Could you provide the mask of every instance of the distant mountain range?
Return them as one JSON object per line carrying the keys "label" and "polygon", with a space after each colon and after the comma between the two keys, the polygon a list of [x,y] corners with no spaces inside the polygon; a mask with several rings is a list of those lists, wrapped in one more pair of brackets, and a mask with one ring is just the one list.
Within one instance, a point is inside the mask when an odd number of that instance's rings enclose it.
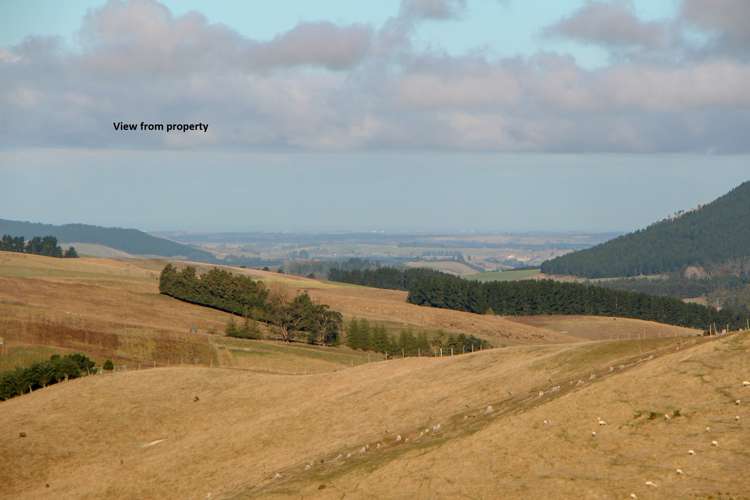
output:
{"label": "distant mountain range", "polygon": [[60,242],[71,243],[81,243],[101,245],[134,255],[141,256],[153,256],[168,257],[210,262],[216,262],[214,255],[209,252],[187,245],[175,242],[167,239],[156,237],[136,229],[112,228],[81,224],[55,225],[0,219],[0,235],[7,234],[14,236],[22,236],[27,239],[37,236],[55,236]]}
{"label": "distant mountain range", "polygon": [[678,272],[689,266],[717,266],[735,259],[747,259],[750,255],[750,182],[745,182],[725,195],[708,204],[693,210],[678,213],[674,216],[656,223],[646,228],[611,240],[588,249],[570,253],[543,263],[542,270],[545,274],[572,275],[589,278],[623,277]]}

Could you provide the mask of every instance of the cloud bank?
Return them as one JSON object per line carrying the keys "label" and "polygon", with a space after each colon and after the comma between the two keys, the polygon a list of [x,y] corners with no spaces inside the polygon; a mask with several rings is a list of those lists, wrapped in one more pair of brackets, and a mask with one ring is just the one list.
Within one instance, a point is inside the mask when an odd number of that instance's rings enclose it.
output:
{"label": "cloud bank", "polygon": [[[17,46],[0,48],[0,146],[7,148],[38,147],[222,149],[292,151],[427,150],[526,152],[657,152],[750,153],[746,130],[750,122],[750,2],[743,0],[684,0],[675,19],[642,21],[628,1],[591,1],[544,31],[541,35],[601,46],[610,53],[610,65],[587,70],[566,54],[542,53],[526,58],[497,59],[484,52],[455,56],[433,49],[417,49],[412,42],[415,27],[426,21],[456,22],[471,5],[464,0],[403,0],[400,10],[380,28],[358,24],[343,26],[328,22],[302,23],[270,40],[254,40],[193,12],[177,17],[155,0],[114,0],[84,16],[75,48],[56,38],[30,37]],[[207,134],[180,136],[114,132],[112,121],[208,122],[211,126]]]}

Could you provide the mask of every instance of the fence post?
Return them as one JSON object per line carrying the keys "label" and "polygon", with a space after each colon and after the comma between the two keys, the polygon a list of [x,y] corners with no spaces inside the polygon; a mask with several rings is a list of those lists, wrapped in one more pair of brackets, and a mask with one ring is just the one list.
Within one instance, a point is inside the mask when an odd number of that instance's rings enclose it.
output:
{"label": "fence post", "polygon": [[452,346],[451,348],[451,357],[452,357],[454,353],[454,349]]}

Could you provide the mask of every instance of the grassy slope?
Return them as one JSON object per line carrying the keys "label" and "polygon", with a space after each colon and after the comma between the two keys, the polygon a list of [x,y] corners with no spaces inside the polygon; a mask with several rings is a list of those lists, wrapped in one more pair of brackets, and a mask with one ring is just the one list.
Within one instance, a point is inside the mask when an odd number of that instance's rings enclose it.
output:
{"label": "grassy slope", "polygon": [[467,279],[483,282],[498,281],[516,281],[530,279],[540,274],[540,270],[536,269],[526,269],[522,270],[492,271],[473,274],[465,277]]}
{"label": "grassy slope", "polygon": [[158,294],[158,274],[164,262],[144,260],[120,261],[105,259],[56,259],[30,255],[0,252],[0,334],[10,346],[27,345],[47,345],[60,349],[83,351],[97,359],[112,358],[115,362],[133,367],[139,364],[165,364],[194,363],[297,373],[295,372],[330,370],[367,361],[367,354],[341,349],[310,348],[298,345],[291,346],[229,339],[210,333],[222,331],[230,315],[221,312],[180,302]]}
{"label": "grassy slope", "polygon": [[[158,275],[165,262],[156,260],[61,259],[0,252],[0,335],[12,344],[35,344],[82,351],[96,358],[111,358],[118,363],[136,367],[138,363],[165,365],[186,362],[242,368],[258,368],[288,372],[331,369],[375,359],[374,355],[353,352],[345,349],[323,349],[325,355],[315,354],[303,346],[282,346],[283,353],[269,351],[280,349],[250,341],[234,341],[232,349],[223,345],[230,341],[213,333],[222,331],[230,315],[221,312],[184,303],[158,294]],[[384,323],[394,329],[410,327],[416,330],[459,332],[481,336],[498,345],[568,342],[582,338],[555,330],[499,317],[420,307],[406,303],[404,292],[373,289],[253,270],[234,269],[291,291],[307,290],[314,298],[343,312],[346,318],[358,317]],[[652,324],[655,331],[668,331],[670,327]]]}
{"label": "grassy slope", "polygon": [[[748,496],[750,483],[744,472],[749,464],[746,405],[735,406],[734,399],[747,399],[747,353],[750,337],[743,334],[712,341],[697,338],[585,343],[550,346],[521,346],[444,359],[410,359],[368,364],[336,373],[296,376],[201,368],[167,368],[92,377],[61,384],[3,403],[0,418],[0,497],[109,498],[228,498],[310,496],[340,498],[345,491],[353,498],[505,497],[510,498],[551,497],[626,498],[632,491],[640,497]],[[425,429],[439,424],[440,430],[424,434]],[[599,416],[609,425],[596,425]]]}

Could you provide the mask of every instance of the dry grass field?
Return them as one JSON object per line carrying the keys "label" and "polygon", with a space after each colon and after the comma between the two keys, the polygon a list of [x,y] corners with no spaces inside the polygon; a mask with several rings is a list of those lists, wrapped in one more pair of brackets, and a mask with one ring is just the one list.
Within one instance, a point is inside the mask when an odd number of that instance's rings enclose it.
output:
{"label": "dry grass field", "polygon": [[613,339],[636,339],[641,338],[683,336],[695,335],[700,333],[693,329],[628,318],[600,317],[568,315],[549,315],[545,316],[530,316],[508,317],[513,321],[530,326],[539,327],[579,338],[592,340]]}
{"label": "dry grass field", "polygon": [[267,374],[218,368],[161,368],[89,377],[56,385],[0,404],[0,498],[458,498],[628,498],[632,492],[640,498],[747,498],[750,494],[748,432],[750,389],[741,383],[749,377],[748,333],[718,339],[678,338],[509,347],[451,358],[414,358],[367,364],[342,371],[308,375]]}
{"label": "dry grass field", "polygon": [[750,335],[743,333],[717,339],[698,338],[693,331],[633,320],[579,317],[503,318],[407,305],[404,293],[317,281],[255,270],[234,269],[292,291],[304,290],[350,317],[364,317],[396,327],[434,328],[478,334],[509,347],[453,357],[380,360],[374,355],[346,349],[232,339],[219,335],[229,315],[158,295],[158,274],[164,263],[151,260],[57,259],[0,252],[0,332],[10,353],[3,366],[33,362],[55,352],[84,351],[100,362],[108,356],[127,369],[66,382],[0,403],[0,498],[456,498],[626,498],[633,492],[640,498],[744,498],[750,496],[750,485],[742,473],[749,465],[746,401],[750,401],[748,351]]}
{"label": "dry grass field", "polygon": [[[110,358],[117,363],[129,366],[192,364],[273,370],[289,373],[335,369],[377,359],[376,355],[350,351],[344,348],[332,349],[228,339],[221,334],[230,316],[222,312],[181,302],[158,293],[158,275],[165,262],[157,260],[115,260],[102,258],[56,259],[31,255],[0,252],[0,336],[11,346],[38,345],[85,352],[98,360]],[[313,298],[342,312],[346,319],[357,317],[384,324],[391,329],[411,328],[416,331],[464,333],[483,337],[497,346],[528,344],[560,343],[609,337],[611,326],[599,318],[574,318],[580,328],[568,328],[565,318],[542,318],[516,319],[415,306],[407,303],[405,292],[374,289],[255,270],[232,268],[234,272],[247,274],[272,286],[280,286],[292,292],[307,291]],[[618,319],[618,333],[636,335],[646,327],[649,337],[676,331],[670,326]]]}
{"label": "dry grass field", "polygon": [[475,269],[464,263],[452,260],[422,260],[407,262],[405,266],[412,268],[425,268],[432,269],[459,276],[466,276],[474,274],[478,271]]}

